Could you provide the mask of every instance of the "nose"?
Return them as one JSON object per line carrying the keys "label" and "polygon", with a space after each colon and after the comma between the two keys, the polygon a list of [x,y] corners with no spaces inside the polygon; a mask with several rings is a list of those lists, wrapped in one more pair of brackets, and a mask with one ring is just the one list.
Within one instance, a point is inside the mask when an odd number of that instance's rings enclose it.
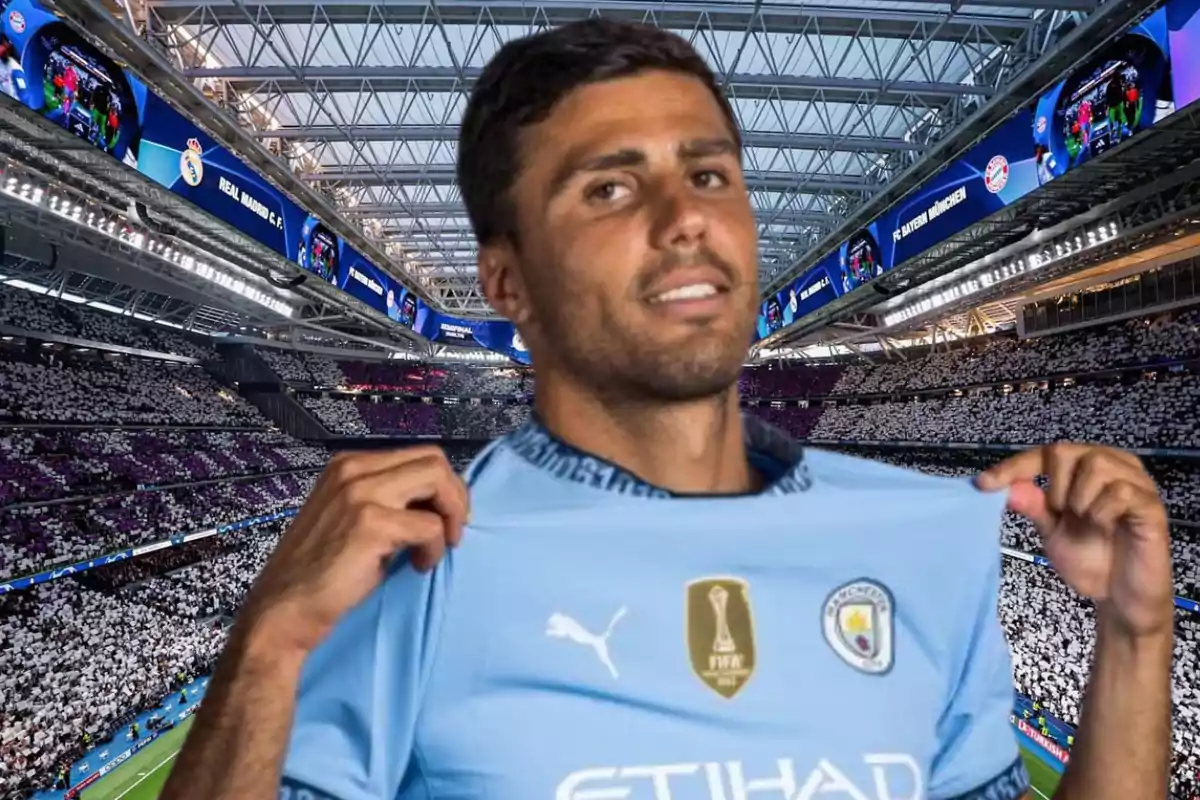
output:
{"label": "nose", "polygon": [[708,225],[707,212],[701,199],[691,187],[682,182],[674,182],[669,185],[661,186],[654,196],[653,207],[654,222],[652,229],[653,244],[660,250],[686,251],[697,249],[705,243]]}

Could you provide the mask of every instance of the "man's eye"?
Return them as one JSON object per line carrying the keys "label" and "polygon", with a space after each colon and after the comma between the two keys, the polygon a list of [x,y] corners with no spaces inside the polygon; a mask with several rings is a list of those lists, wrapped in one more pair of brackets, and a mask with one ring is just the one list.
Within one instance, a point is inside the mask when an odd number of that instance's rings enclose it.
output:
{"label": "man's eye", "polygon": [[611,202],[625,197],[628,193],[629,189],[620,183],[609,181],[592,187],[587,194],[589,200],[600,202]]}
{"label": "man's eye", "polygon": [[724,174],[718,171],[712,170],[704,170],[694,174],[693,179],[696,186],[700,188],[720,188],[728,185],[728,181]]}

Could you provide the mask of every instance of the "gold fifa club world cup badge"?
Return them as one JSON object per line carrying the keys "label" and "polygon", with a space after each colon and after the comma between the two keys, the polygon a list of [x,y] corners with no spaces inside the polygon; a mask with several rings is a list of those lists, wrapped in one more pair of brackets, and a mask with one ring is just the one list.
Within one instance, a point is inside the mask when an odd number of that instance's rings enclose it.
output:
{"label": "gold fifa club world cup badge", "polygon": [[691,581],[686,588],[686,633],[692,670],[709,688],[727,699],[736,696],[753,674],[756,664],[756,650],[748,583],[742,579],[730,577],[711,577]]}

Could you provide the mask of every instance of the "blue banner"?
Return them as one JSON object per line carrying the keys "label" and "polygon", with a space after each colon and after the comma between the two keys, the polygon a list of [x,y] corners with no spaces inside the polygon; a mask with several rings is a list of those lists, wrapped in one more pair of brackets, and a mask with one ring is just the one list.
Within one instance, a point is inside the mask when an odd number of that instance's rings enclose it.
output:
{"label": "blue banner", "polygon": [[[209,531],[202,531],[196,534],[174,534],[164,540],[99,556],[92,559],[58,567],[31,575],[12,579],[0,585],[0,596],[53,580],[111,564],[139,555],[143,555],[170,547],[174,547],[207,535],[211,535]],[[216,529],[216,533],[224,533],[295,516],[299,512],[295,507],[270,514],[258,516],[221,526]]]}
{"label": "blue banner", "polygon": [[[133,75],[96,50],[72,29],[32,0],[0,0],[0,91],[153,180],[309,272],[353,296],[397,323],[412,328],[424,312],[425,326],[434,341],[489,348],[527,363],[528,358],[511,324],[503,321],[478,322],[458,319],[431,310],[410,291],[334,233],[327,225],[281,193],[257,172],[211,138]],[[470,336],[456,337],[458,328],[470,328]]]}
{"label": "blue banner", "polygon": [[341,255],[337,284],[340,288],[381,313],[385,314],[393,321],[410,328],[414,327],[418,306],[423,307],[418,298],[383,270],[377,267],[351,246],[343,244]]}
{"label": "blue banner", "polygon": [[[1051,567],[1051,562],[1044,556],[1017,551],[1006,548],[1002,548],[1004,555],[1022,560],[1031,562],[1038,566],[1045,567]],[[1186,611],[1190,611],[1194,613],[1200,613],[1200,603],[1192,599],[1176,596],[1174,599],[1175,606]]]}
{"label": "blue banner", "polygon": [[13,579],[0,585],[0,596],[16,590],[21,590],[56,579],[72,575],[97,567],[103,566],[122,561],[133,556],[133,549],[126,549],[67,565],[61,566],[32,575]]}
{"label": "blue banner", "polygon": [[1033,113],[1025,110],[1011,119],[876,220],[858,232],[774,296],[763,301],[756,332],[761,339],[871,281],[954,234],[1015,202],[1038,186],[1036,168],[1029,141]]}
{"label": "blue banner", "polygon": [[482,347],[504,355],[522,364],[530,364],[529,352],[519,334],[511,323],[503,320],[465,320],[441,314],[421,303],[416,318],[415,331],[433,342],[450,345]]}
{"label": "blue banner", "polygon": [[299,510],[298,508],[292,508],[269,514],[256,516],[220,526],[216,529],[219,534],[240,530],[249,527],[292,517],[296,516]]}
{"label": "blue banner", "polygon": [[1176,107],[1183,108],[1200,98],[1200,0],[1172,0],[1166,7],[1169,44],[1169,52],[1175,61],[1172,78]]}
{"label": "blue banner", "polygon": [[758,339],[764,338],[891,270],[959,232],[1019,200],[1047,182],[1145,130],[1200,95],[1200,0],[1172,0],[1054,85],[1029,108],[1020,111],[894,207],[869,224],[773,296],[764,299],[757,324]]}
{"label": "blue banner", "polygon": [[1044,94],[1037,102],[1033,136],[1039,186],[1116,146],[1169,115],[1175,108],[1170,72],[1166,8],[1153,14],[1104,49],[1102,53],[1082,65]]}

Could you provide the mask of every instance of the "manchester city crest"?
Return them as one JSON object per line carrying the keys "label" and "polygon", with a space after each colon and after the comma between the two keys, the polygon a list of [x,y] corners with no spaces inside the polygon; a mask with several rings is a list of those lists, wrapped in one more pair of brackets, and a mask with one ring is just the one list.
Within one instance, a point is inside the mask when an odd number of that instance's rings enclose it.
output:
{"label": "manchester city crest", "polygon": [[890,592],[881,583],[867,579],[860,579],[844,585],[833,591],[825,603],[822,619],[824,637],[835,653],[849,665],[867,674],[884,674],[890,670],[894,657],[894,604]]}

